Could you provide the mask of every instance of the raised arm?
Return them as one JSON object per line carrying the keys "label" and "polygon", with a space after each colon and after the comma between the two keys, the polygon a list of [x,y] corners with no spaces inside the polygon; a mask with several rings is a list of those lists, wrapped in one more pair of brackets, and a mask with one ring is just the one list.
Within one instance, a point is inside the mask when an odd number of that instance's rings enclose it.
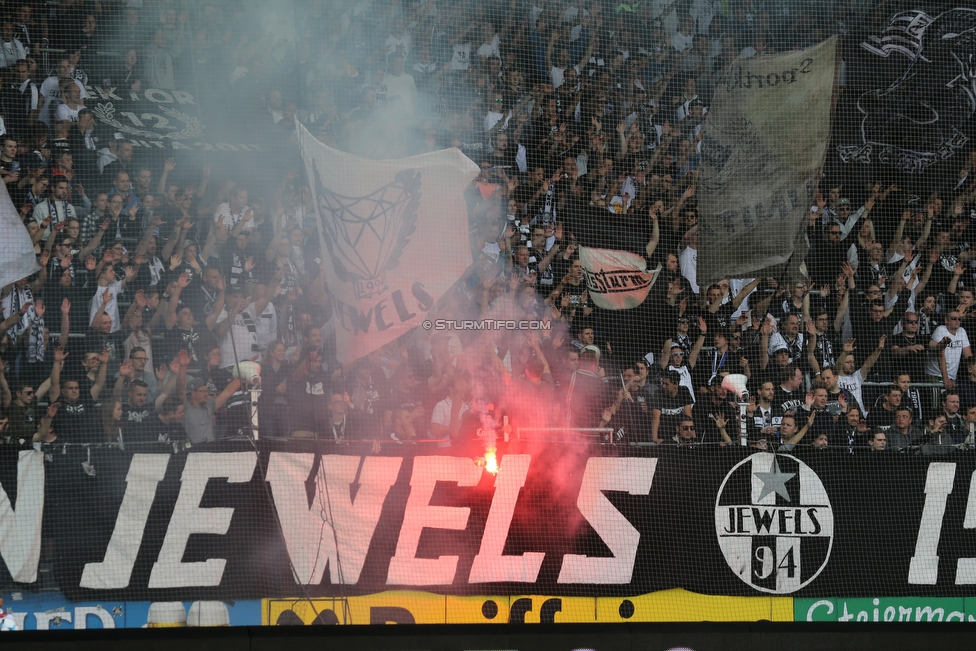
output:
{"label": "raised arm", "polygon": [[662,370],[667,370],[669,363],[670,357],[670,353],[673,342],[673,338],[669,338],[665,341],[663,350],[660,355],[658,362]]}
{"label": "raised arm", "polygon": [[545,68],[546,77],[549,78],[553,67],[552,58],[552,54],[556,43],[560,35],[561,31],[559,28],[554,28],[551,33],[545,52],[545,62],[546,70]]}
{"label": "raised arm", "polygon": [[218,240],[217,229],[211,229],[206,239],[199,258],[203,261],[208,260],[212,251]]}
{"label": "raised arm", "polygon": [[285,274],[285,269],[282,268],[278,270],[273,278],[273,283],[266,286],[264,291],[260,297],[255,301],[255,316],[259,318],[272,299],[280,290],[281,286],[281,282]]}
{"label": "raised arm", "polygon": [[90,390],[90,394],[93,401],[97,402],[106,383],[107,378],[107,374],[110,358],[110,352],[107,348],[99,353],[100,366],[94,383]]}
{"label": "raised arm", "polygon": [[953,276],[947,287],[946,294],[956,294],[958,289],[958,284],[962,275],[965,271],[962,262],[957,262],[955,266]]}
{"label": "raised arm", "polygon": [[177,307],[179,303],[179,298],[183,289],[190,285],[190,280],[187,273],[183,273],[178,278],[176,282],[176,286],[172,293],[168,302],[164,323],[167,330],[173,329],[177,322]]}
{"label": "raised arm", "polygon": [[7,364],[0,358],[0,401],[5,409],[8,407],[12,399],[12,394],[4,372]]}
{"label": "raised arm", "polygon": [[760,366],[761,370],[765,370],[769,363],[769,342],[772,332],[772,325],[766,318],[761,325],[760,354]]}
{"label": "raised arm", "polygon": [[861,369],[862,376],[866,378],[882,353],[885,343],[887,335],[884,335],[879,338],[877,347],[865,361]]}
{"label": "raised arm", "polygon": [[50,378],[50,385],[49,400],[52,404],[57,401],[61,393],[60,376],[64,365],[65,359],[68,354],[63,348],[59,347],[54,350],[55,357]]}
{"label": "raised arm", "polygon": [[131,360],[124,360],[120,366],[119,376],[115,383],[113,390],[113,396],[114,400],[121,401],[124,387],[127,381],[135,379],[135,370]]}
{"label": "raised arm", "polygon": [[821,369],[816,359],[815,350],[816,352],[817,340],[818,334],[813,320],[807,320],[807,339],[806,352],[808,364],[816,376],[820,375]]}
{"label": "raised arm", "polygon": [[849,308],[849,303],[851,292],[851,290],[847,290],[844,294],[838,307],[838,311],[834,318],[833,327],[835,332],[839,333],[842,332],[844,320]]}
{"label": "raised arm", "polygon": [[645,250],[647,258],[651,258],[654,254],[659,243],[660,237],[660,230],[656,205],[653,204],[649,209],[649,217],[651,222],[652,230],[650,238],[645,246]]}
{"label": "raised arm", "polygon": [[162,260],[169,260],[177,244],[182,245],[182,241],[185,237],[185,232],[183,228],[183,220],[181,219],[175,223],[174,228],[160,254]]}
{"label": "raised arm", "polygon": [[912,213],[910,209],[905,209],[902,214],[897,227],[887,251],[885,260],[888,261],[897,253],[897,250],[900,245],[903,235],[905,226]]}
{"label": "raised arm", "polygon": [[178,358],[171,361],[169,367],[171,372],[168,375],[159,395],[154,402],[155,409],[158,411],[163,405],[168,398],[172,395],[178,384],[178,379],[180,375],[180,363]]}
{"label": "raised arm", "polygon": [[137,295],[144,304],[140,305],[140,301],[134,300],[131,302],[124,316],[120,325],[120,329],[128,328],[133,317],[137,310],[144,308],[146,299],[143,290],[138,290]]}
{"label": "raised arm", "polygon": [[169,174],[175,169],[176,165],[175,158],[169,158],[164,163],[164,168],[157,185],[157,193],[161,195],[165,195],[166,184]]}
{"label": "raised arm", "polygon": [[222,392],[215,397],[215,409],[220,409],[241,386],[241,380],[235,378],[226,386]]}
{"label": "raised arm", "polygon": [[69,341],[70,327],[70,302],[68,298],[63,298],[61,306],[61,322],[58,343],[61,347],[66,347]]}
{"label": "raised arm", "polygon": [[742,288],[742,289],[732,300],[733,311],[738,310],[738,309],[746,298],[758,287],[762,279],[760,278],[755,278],[755,279]]}
{"label": "raised arm", "polygon": [[694,369],[698,359],[699,354],[704,344],[707,327],[705,321],[702,317],[698,317],[698,322],[700,333],[690,353],[688,364],[689,368]]}
{"label": "raised arm", "polygon": [[135,249],[135,255],[138,256],[146,253],[150,241],[154,235],[155,229],[162,225],[163,223],[162,219],[154,216],[147,227]]}
{"label": "raised arm", "polygon": [[50,430],[53,419],[59,409],[60,403],[53,403],[48,408],[46,412],[42,418],[39,426],[32,438],[32,442],[53,442],[58,436],[51,434]]}
{"label": "raised arm", "polygon": [[46,250],[41,253],[39,261],[40,268],[37,279],[31,283],[29,286],[32,292],[37,293],[41,292],[48,277],[48,271],[47,267],[51,255],[49,251]]}
{"label": "raised arm", "polygon": [[809,430],[817,415],[817,411],[811,411],[804,425],[788,442],[791,445],[796,445],[801,441]]}
{"label": "raised arm", "polygon": [[111,300],[112,296],[111,292],[106,287],[106,291],[103,294],[101,303],[98,309],[89,322],[89,326],[99,321],[104,314],[108,303]]}
{"label": "raised arm", "polygon": [[[214,326],[219,315],[224,308],[226,299],[225,288],[225,281],[223,276],[219,276],[217,282],[218,294],[210,315],[206,318],[205,323],[208,330],[213,330]],[[260,311],[256,316],[260,317]]]}
{"label": "raised arm", "polygon": [[915,244],[916,250],[922,250],[926,243],[930,235],[932,227],[933,219],[933,215],[928,215],[925,221],[922,232],[918,240]]}

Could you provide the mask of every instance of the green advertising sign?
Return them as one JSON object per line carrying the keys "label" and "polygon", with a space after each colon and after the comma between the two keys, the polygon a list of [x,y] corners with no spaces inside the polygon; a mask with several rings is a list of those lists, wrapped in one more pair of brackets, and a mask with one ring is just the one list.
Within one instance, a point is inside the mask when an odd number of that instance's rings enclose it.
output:
{"label": "green advertising sign", "polygon": [[794,598],[794,621],[901,622],[925,622],[976,621],[976,597],[888,597],[876,598]]}

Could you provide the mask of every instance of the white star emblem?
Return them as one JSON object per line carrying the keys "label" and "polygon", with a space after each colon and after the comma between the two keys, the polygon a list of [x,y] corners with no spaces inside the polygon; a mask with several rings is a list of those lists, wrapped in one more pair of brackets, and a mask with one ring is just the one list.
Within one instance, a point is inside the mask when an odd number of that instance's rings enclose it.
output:
{"label": "white star emblem", "polygon": [[796,476],[796,473],[781,473],[777,460],[774,455],[773,462],[768,472],[754,472],[755,476],[765,483],[757,501],[761,501],[766,496],[774,492],[781,496],[787,501],[792,501],[785,485],[787,481]]}

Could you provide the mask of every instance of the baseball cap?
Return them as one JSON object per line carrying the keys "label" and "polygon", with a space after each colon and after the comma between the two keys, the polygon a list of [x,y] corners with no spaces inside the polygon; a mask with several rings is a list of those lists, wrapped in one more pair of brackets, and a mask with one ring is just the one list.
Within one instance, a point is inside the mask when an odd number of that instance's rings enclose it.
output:
{"label": "baseball cap", "polygon": [[186,391],[188,394],[194,392],[202,387],[206,387],[207,383],[201,379],[197,379],[193,378],[188,380],[186,386]]}
{"label": "baseball cap", "polygon": [[850,200],[847,198],[840,198],[837,205],[840,206],[850,205]]}
{"label": "baseball cap", "polygon": [[593,352],[598,360],[601,356],[601,351],[596,345],[591,344],[583,347],[581,351],[586,351],[588,350]]}
{"label": "baseball cap", "polygon": [[788,347],[782,344],[781,344],[775,348],[772,352],[772,355],[776,355],[780,352],[789,352],[789,351]]}

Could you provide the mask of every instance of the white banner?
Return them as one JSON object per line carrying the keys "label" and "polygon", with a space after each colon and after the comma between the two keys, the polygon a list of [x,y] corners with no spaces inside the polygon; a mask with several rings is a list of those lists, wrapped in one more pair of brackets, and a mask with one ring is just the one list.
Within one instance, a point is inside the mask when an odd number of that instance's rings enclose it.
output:
{"label": "white banner", "polygon": [[649,290],[656,280],[661,268],[660,264],[653,271],[647,271],[646,260],[641,256],[626,251],[592,248],[581,246],[578,252],[583,269],[589,296],[598,307],[606,309],[629,309],[639,306],[645,299]]}
{"label": "white banner", "polygon": [[425,315],[471,264],[467,211],[463,191],[478,174],[479,167],[455,148],[397,160],[369,160],[333,149],[317,141],[302,125],[298,125],[299,139],[319,217],[319,231],[329,289],[336,300],[335,306],[338,359],[344,364],[362,357],[421,324]]}
{"label": "white banner", "polygon": [[0,256],[0,288],[29,276],[39,269],[34,253],[34,246],[23,222],[8,193],[5,185],[0,183],[3,188],[0,192]]}

